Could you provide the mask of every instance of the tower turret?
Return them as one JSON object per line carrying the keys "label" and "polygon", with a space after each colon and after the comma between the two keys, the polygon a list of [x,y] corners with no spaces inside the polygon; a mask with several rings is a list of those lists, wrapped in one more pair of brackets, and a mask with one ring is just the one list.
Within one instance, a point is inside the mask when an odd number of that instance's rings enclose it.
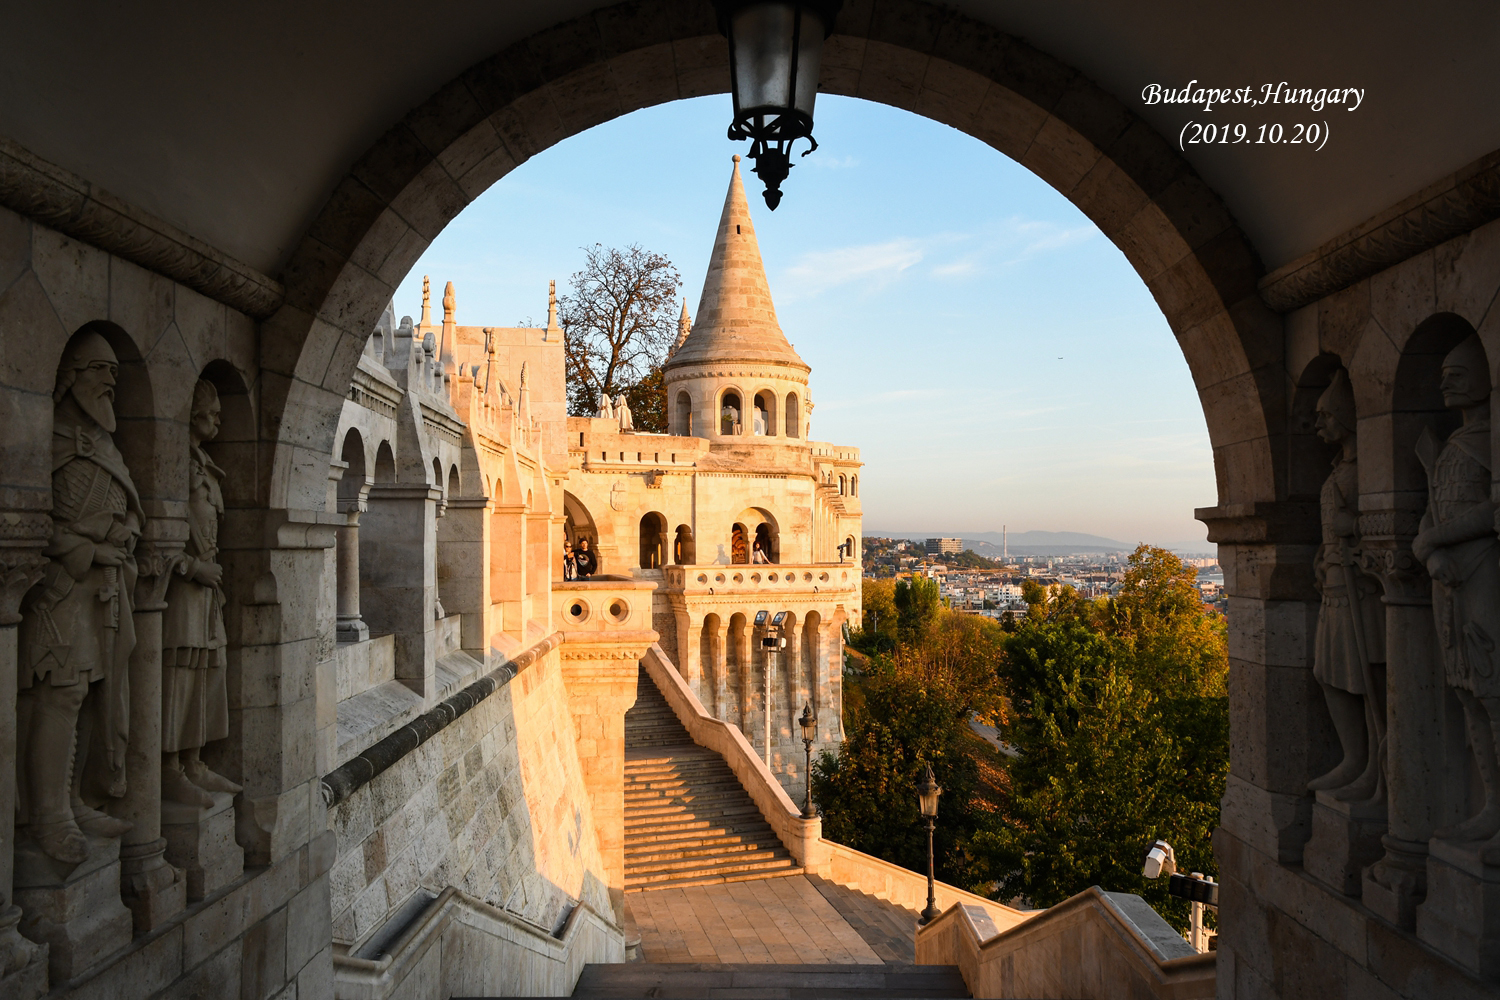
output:
{"label": "tower turret", "polygon": [[718,439],[741,436],[804,439],[810,367],[799,357],[779,326],[741,179],[737,155],[703,288],[696,323],[689,322],[685,301],[678,340],[664,366],[672,432]]}

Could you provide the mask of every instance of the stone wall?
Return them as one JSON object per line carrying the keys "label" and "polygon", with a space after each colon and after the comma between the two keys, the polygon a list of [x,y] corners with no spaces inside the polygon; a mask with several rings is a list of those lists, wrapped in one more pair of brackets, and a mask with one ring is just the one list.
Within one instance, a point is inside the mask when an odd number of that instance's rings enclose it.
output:
{"label": "stone wall", "polygon": [[[553,651],[527,666],[478,705],[354,793],[331,812],[332,828],[338,839],[338,858],[330,877],[334,944],[346,948],[370,938],[422,888],[435,895],[451,885],[550,934],[559,931],[574,906],[583,901],[605,917],[612,914],[593,828],[591,808],[583,787],[557,652]],[[562,831],[550,837],[542,830]]]}

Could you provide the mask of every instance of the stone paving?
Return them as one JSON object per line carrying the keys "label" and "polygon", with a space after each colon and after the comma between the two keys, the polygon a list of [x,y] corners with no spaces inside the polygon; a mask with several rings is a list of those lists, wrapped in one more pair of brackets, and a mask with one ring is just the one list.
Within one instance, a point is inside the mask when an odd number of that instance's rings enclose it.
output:
{"label": "stone paving", "polygon": [[916,915],[886,902],[811,876],[793,876],[750,881],[631,893],[627,900],[641,937],[641,960],[648,963],[911,964],[913,956]]}

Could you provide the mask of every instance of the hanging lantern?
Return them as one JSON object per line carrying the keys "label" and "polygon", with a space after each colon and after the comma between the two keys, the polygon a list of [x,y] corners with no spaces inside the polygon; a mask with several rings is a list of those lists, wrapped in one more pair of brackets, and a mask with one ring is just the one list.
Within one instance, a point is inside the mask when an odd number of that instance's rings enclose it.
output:
{"label": "hanging lantern", "polygon": [[791,145],[798,139],[807,139],[811,146],[802,156],[818,148],[812,135],[814,107],[824,40],[829,35],[842,0],[799,2],[792,0],[715,0],[721,30],[729,40],[733,120],[727,132],[731,140],[752,139],[749,157],[755,164],[754,171],[765,184],[764,198],[773,211],[781,201],[780,185],[791,169]]}

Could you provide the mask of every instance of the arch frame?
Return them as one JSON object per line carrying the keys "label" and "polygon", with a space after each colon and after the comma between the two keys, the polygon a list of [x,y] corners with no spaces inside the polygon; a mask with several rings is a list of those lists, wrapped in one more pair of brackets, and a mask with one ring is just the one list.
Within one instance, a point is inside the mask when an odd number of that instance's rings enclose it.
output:
{"label": "arch frame", "polygon": [[[1187,358],[1208,422],[1221,504],[1275,501],[1282,493],[1286,389],[1280,319],[1255,294],[1262,267],[1254,249],[1218,197],[1161,134],[1082,74],[990,24],[919,0],[879,0],[842,9],[825,48],[820,90],[900,107],[964,131],[1026,166],[1079,207],[1123,251],[1157,300]],[[709,4],[700,0],[648,0],[602,8],[523,39],[459,74],[384,133],[338,182],[288,263],[285,302],[263,325],[264,431],[275,442],[267,492],[272,506],[314,510],[322,487],[308,457],[331,452],[332,428],[354,365],[397,284],[441,230],[478,195],[533,155],[578,132],[636,109],[727,89],[727,48]]]}

